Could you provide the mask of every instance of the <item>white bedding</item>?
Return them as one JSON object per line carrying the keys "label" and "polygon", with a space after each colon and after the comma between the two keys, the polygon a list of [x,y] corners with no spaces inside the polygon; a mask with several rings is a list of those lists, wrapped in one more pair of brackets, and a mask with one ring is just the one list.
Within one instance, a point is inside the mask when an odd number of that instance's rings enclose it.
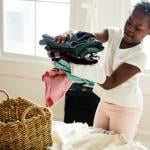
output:
{"label": "white bedding", "polygon": [[77,123],[68,124],[61,122],[54,122],[53,125],[53,137],[54,143],[53,147],[49,147],[49,150],[149,150],[139,142],[129,142],[121,135],[106,131],[102,129],[95,129],[90,127],[89,128],[87,124]]}

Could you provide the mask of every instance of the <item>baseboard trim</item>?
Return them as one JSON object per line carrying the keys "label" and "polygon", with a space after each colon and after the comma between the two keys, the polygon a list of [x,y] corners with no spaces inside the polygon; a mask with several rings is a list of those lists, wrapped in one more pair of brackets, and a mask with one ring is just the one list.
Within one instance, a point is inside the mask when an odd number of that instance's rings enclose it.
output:
{"label": "baseboard trim", "polygon": [[150,144],[150,132],[148,131],[138,131],[136,135],[135,140],[139,141],[145,144]]}
{"label": "baseboard trim", "polygon": [[64,120],[63,116],[55,114],[53,116],[53,120],[58,121],[64,121]]}

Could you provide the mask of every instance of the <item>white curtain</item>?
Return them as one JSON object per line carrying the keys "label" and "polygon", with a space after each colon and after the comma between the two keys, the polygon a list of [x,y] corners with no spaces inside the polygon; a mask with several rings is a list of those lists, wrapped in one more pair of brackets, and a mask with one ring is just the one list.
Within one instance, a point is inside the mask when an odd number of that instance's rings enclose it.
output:
{"label": "white curtain", "polygon": [[99,2],[101,1],[95,0],[86,0],[85,2],[81,4],[81,8],[84,9],[85,9],[86,13],[85,17],[85,21],[83,25],[84,25],[84,29],[88,31],[94,31],[99,30],[100,25],[99,18]]}
{"label": "white curtain", "polygon": [[127,17],[128,17],[130,8],[130,0],[71,0],[71,23],[70,25],[71,29],[79,30],[83,30],[93,32],[100,31],[103,29],[108,27],[109,26],[114,26],[123,27],[124,24]]}

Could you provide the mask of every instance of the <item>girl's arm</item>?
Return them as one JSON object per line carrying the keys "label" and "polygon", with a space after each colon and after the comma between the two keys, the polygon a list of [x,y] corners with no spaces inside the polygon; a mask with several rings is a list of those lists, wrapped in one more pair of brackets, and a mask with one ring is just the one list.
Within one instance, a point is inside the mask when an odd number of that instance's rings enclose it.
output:
{"label": "girl's arm", "polygon": [[129,79],[136,74],[140,72],[140,69],[138,67],[125,63],[124,63],[118,67],[112,74],[111,76],[107,77],[104,83],[103,84],[99,84],[101,87],[107,90],[109,90],[116,87],[120,85]]}
{"label": "girl's arm", "polygon": [[109,41],[108,40],[109,35],[108,34],[108,30],[106,29],[104,30],[102,31],[104,32],[99,33],[95,33],[96,37],[96,39],[104,43],[105,42]]}
{"label": "girl's arm", "polygon": [[[65,34],[56,36],[55,39],[56,42],[59,43],[65,43],[65,42],[67,39],[68,37],[69,39],[73,32],[74,33],[78,31],[67,31],[69,32],[65,32]],[[106,29],[101,32],[99,33],[94,33],[96,37],[96,39],[102,42],[106,42],[108,39],[108,30]]]}

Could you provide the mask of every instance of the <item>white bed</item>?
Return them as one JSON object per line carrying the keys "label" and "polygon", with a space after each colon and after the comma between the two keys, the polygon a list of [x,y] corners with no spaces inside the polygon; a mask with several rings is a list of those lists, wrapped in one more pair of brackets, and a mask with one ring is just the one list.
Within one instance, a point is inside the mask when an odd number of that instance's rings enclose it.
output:
{"label": "white bed", "polygon": [[79,123],[74,123],[68,124],[61,122],[53,122],[53,138],[54,142],[53,147],[49,147],[49,150],[148,150],[142,143],[133,141],[134,142],[128,142],[123,135],[116,134],[113,132],[109,132],[102,129],[95,129],[91,127],[90,128],[87,124]]}

